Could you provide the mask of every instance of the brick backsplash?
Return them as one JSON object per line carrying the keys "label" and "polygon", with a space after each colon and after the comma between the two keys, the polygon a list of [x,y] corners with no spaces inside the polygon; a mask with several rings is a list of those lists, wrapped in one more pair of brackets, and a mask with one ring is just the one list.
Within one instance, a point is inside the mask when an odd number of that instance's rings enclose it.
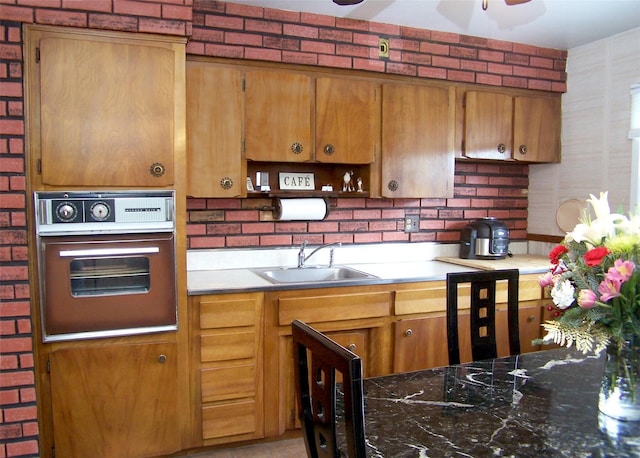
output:
{"label": "brick backsplash", "polygon": [[[473,163],[462,160],[456,163],[454,191],[454,198],[420,199],[331,198],[329,215],[323,221],[260,221],[261,208],[272,204],[268,198],[227,199],[188,198],[188,214],[187,224],[188,244],[190,249],[242,247],[291,246],[306,240],[313,244],[320,244],[340,241],[347,244],[393,242],[459,242],[461,229],[472,220],[488,216],[492,216],[503,220],[509,229],[511,240],[525,240],[527,219],[528,166],[515,163],[493,164]],[[405,214],[420,214],[420,231],[416,233],[404,233],[403,220]]]}
{"label": "brick backsplash", "polygon": [[[495,40],[313,14],[281,11],[207,0],[84,0],[64,1],[0,0],[0,457],[36,457],[41,455],[38,430],[28,262],[26,201],[27,197],[22,45],[22,25],[26,23],[162,34],[189,37],[188,54],[353,69],[488,85],[565,92],[567,52]],[[474,164],[460,161],[456,167],[455,197],[450,199],[383,199],[335,198],[328,219],[314,222],[261,222],[255,199],[189,199],[189,247],[284,246],[306,239],[313,243],[341,240],[350,243],[409,241],[458,241],[460,228],[473,219],[490,214],[506,221],[514,240],[526,238],[528,167],[516,164]],[[401,221],[405,213],[421,214],[421,232],[408,235],[402,231]],[[380,36],[390,39],[391,57],[381,60],[377,55],[377,43]]]}

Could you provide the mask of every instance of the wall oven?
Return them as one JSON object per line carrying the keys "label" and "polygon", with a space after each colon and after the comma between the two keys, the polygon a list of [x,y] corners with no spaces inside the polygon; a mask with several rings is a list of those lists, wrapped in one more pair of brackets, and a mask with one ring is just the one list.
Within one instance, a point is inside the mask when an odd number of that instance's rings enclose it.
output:
{"label": "wall oven", "polygon": [[108,337],[177,330],[177,308],[175,246],[175,195],[173,191],[157,191],[59,192],[35,192],[35,200],[41,318],[44,342]]}

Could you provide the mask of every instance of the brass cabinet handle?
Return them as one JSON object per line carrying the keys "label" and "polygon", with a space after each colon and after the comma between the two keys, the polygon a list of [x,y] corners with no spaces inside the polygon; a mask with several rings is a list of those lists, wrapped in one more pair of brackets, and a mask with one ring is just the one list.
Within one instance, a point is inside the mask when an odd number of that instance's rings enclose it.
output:
{"label": "brass cabinet handle", "polygon": [[407,329],[404,333],[404,334],[406,337],[410,337],[412,334],[412,329]]}
{"label": "brass cabinet handle", "polygon": [[497,150],[498,152],[502,154],[505,153],[506,149],[506,145],[502,143],[498,145]]}
{"label": "brass cabinet handle", "polygon": [[159,354],[161,355],[158,355],[157,360],[159,363],[164,364],[167,360],[167,356],[163,354]]}
{"label": "brass cabinet handle", "polygon": [[330,144],[326,144],[323,150],[326,155],[333,155],[335,151],[335,149],[334,145]]}
{"label": "brass cabinet handle", "polygon": [[222,189],[228,190],[232,188],[233,186],[233,181],[232,179],[228,177],[225,177],[220,180],[220,185]]}
{"label": "brass cabinet handle", "polygon": [[356,347],[357,348],[356,344],[352,343],[350,344],[349,344],[347,348],[351,351],[355,351]]}
{"label": "brass cabinet handle", "polygon": [[294,142],[291,146],[291,149],[294,154],[301,154],[303,150],[303,148],[302,144],[298,142]]}
{"label": "brass cabinet handle", "polygon": [[522,144],[524,145],[520,145],[519,150],[520,153],[524,155],[527,154],[527,149],[526,145]]}
{"label": "brass cabinet handle", "polygon": [[527,318],[527,322],[531,322],[530,323],[535,321],[537,317],[532,315]]}
{"label": "brass cabinet handle", "polygon": [[149,170],[152,176],[156,177],[160,177],[164,175],[166,171],[165,166],[161,163],[152,163]]}

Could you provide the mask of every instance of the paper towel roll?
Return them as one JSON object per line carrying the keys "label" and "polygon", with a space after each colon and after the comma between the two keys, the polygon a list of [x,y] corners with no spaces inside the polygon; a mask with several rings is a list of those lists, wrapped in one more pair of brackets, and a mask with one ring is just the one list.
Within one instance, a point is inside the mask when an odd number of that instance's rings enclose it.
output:
{"label": "paper towel roll", "polygon": [[286,220],[290,221],[299,220],[322,220],[327,216],[328,212],[327,202],[321,198],[293,198],[291,199],[277,199],[275,207],[274,216],[276,220]]}

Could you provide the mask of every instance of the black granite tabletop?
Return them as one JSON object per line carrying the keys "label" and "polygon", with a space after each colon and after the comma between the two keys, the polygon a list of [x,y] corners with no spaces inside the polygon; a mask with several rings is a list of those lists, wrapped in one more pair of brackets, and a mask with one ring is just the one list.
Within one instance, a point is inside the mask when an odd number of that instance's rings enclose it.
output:
{"label": "black granite tabletop", "polygon": [[599,387],[604,365],[603,358],[563,348],[474,363],[367,379],[364,383],[367,453],[371,457],[640,457],[640,424],[620,422],[599,414],[597,407]]}

